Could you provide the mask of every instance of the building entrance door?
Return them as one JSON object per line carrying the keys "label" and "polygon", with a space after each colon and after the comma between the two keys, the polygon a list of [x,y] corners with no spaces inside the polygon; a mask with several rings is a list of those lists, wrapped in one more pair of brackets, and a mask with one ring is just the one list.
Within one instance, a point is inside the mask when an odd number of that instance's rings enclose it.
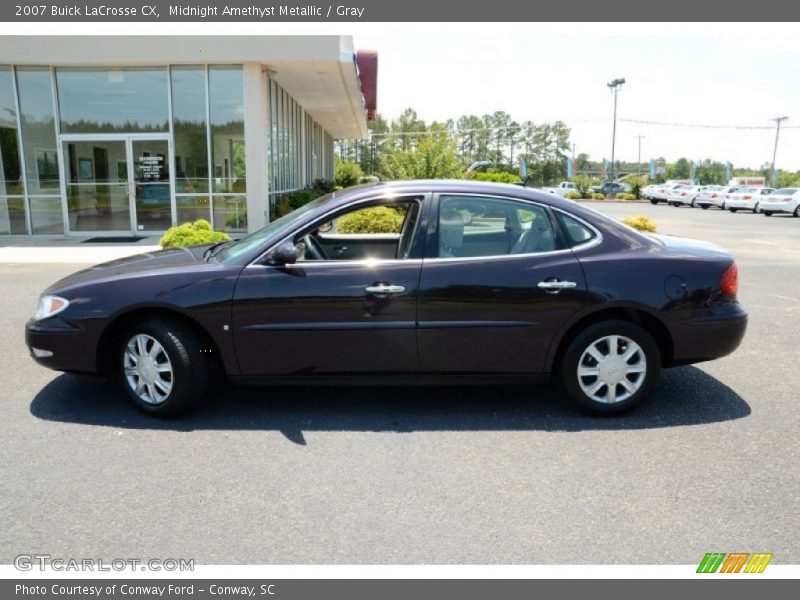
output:
{"label": "building entrance door", "polygon": [[62,136],[68,233],[85,235],[134,234],[159,234],[174,224],[173,181],[169,139],[163,135],[138,135],[88,136]]}

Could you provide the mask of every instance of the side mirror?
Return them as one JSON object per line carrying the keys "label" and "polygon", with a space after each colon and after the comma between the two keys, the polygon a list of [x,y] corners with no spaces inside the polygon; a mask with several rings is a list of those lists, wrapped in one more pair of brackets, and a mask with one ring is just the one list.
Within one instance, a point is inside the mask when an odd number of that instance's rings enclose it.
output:
{"label": "side mirror", "polygon": [[290,240],[282,243],[267,254],[265,258],[265,263],[269,265],[274,265],[278,266],[282,265],[293,264],[297,261],[297,253],[295,245]]}

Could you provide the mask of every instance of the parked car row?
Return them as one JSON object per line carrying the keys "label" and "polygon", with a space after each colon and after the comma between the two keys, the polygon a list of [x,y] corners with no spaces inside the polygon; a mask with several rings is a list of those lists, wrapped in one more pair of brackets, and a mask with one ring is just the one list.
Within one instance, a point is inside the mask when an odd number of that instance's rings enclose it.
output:
{"label": "parked car row", "polygon": [[650,200],[652,204],[664,202],[676,207],[684,205],[706,209],[713,207],[734,213],[740,210],[763,214],[769,216],[778,213],[791,214],[796,217],[800,217],[800,188],[784,188],[776,189],[765,186],[748,186],[698,185],[683,183],[668,182],[663,184],[649,185],[642,189],[642,197]]}

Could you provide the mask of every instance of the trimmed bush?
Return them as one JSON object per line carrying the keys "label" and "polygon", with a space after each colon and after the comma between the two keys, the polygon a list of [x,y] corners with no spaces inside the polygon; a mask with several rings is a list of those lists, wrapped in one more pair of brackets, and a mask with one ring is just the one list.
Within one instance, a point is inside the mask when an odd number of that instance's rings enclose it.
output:
{"label": "trimmed bush", "polygon": [[230,229],[247,229],[247,212],[242,212],[240,213],[233,213],[228,215],[225,219],[225,226]]}
{"label": "trimmed bush", "polygon": [[629,201],[632,200],[636,200],[636,195],[633,193],[624,192],[620,192],[616,194],[616,199],[621,200]]}
{"label": "trimmed bush", "polygon": [[480,181],[500,183],[517,183],[522,181],[518,175],[506,172],[474,172],[471,177],[473,180]]}
{"label": "trimmed bush", "polygon": [[358,163],[339,160],[337,159],[335,163],[335,183],[345,188],[358,184],[360,179],[364,174]]}
{"label": "trimmed bush", "polygon": [[640,231],[649,232],[656,232],[657,227],[655,221],[644,215],[635,215],[637,216],[623,218],[622,222]]}
{"label": "trimmed bush", "polygon": [[565,193],[563,197],[566,199],[573,200],[578,200],[583,198],[583,196],[580,192],[574,191],[569,191]]}
{"label": "trimmed bush", "polygon": [[185,247],[231,240],[227,233],[212,231],[210,223],[206,220],[200,219],[193,223],[187,222],[167,230],[160,240],[160,244],[162,248]]}
{"label": "trimmed bush", "polygon": [[339,218],[336,222],[336,233],[349,233],[353,234],[370,233],[400,233],[404,219],[404,213],[396,208],[381,206],[376,206],[349,213]]}
{"label": "trimmed bush", "polygon": [[601,193],[597,192],[591,192],[586,196],[590,199],[597,200],[603,200],[605,199],[605,195]]}

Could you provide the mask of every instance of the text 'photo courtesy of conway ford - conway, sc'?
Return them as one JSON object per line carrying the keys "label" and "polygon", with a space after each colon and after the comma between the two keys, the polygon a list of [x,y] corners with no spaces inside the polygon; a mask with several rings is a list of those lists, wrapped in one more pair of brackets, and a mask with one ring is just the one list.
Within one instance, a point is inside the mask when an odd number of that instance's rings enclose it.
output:
{"label": "text 'photo courtesy of conway ford - conway, sc'", "polygon": [[[731,255],[720,247],[697,240],[641,233],[580,204],[516,185],[442,180],[381,183],[351,188],[319,198],[238,241],[153,252],[106,263],[71,274],[43,292],[35,316],[26,325],[26,342],[35,361],[58,371],[105,375],[118,381],[137,407],[153,415],[170,417],[197,404],[206,391],[209,370],[220,370],[233,383],[474,383],[540,382],[551,378],[573,403],[591,414],[612,415],[631,409],[647,396],[662,369],[729,355],[739,346],[747,327],[747,313],[737,300],[737,267]],[[376,207],[396,212],[397,229],[387,233],[354,233],[339,224]]]}

